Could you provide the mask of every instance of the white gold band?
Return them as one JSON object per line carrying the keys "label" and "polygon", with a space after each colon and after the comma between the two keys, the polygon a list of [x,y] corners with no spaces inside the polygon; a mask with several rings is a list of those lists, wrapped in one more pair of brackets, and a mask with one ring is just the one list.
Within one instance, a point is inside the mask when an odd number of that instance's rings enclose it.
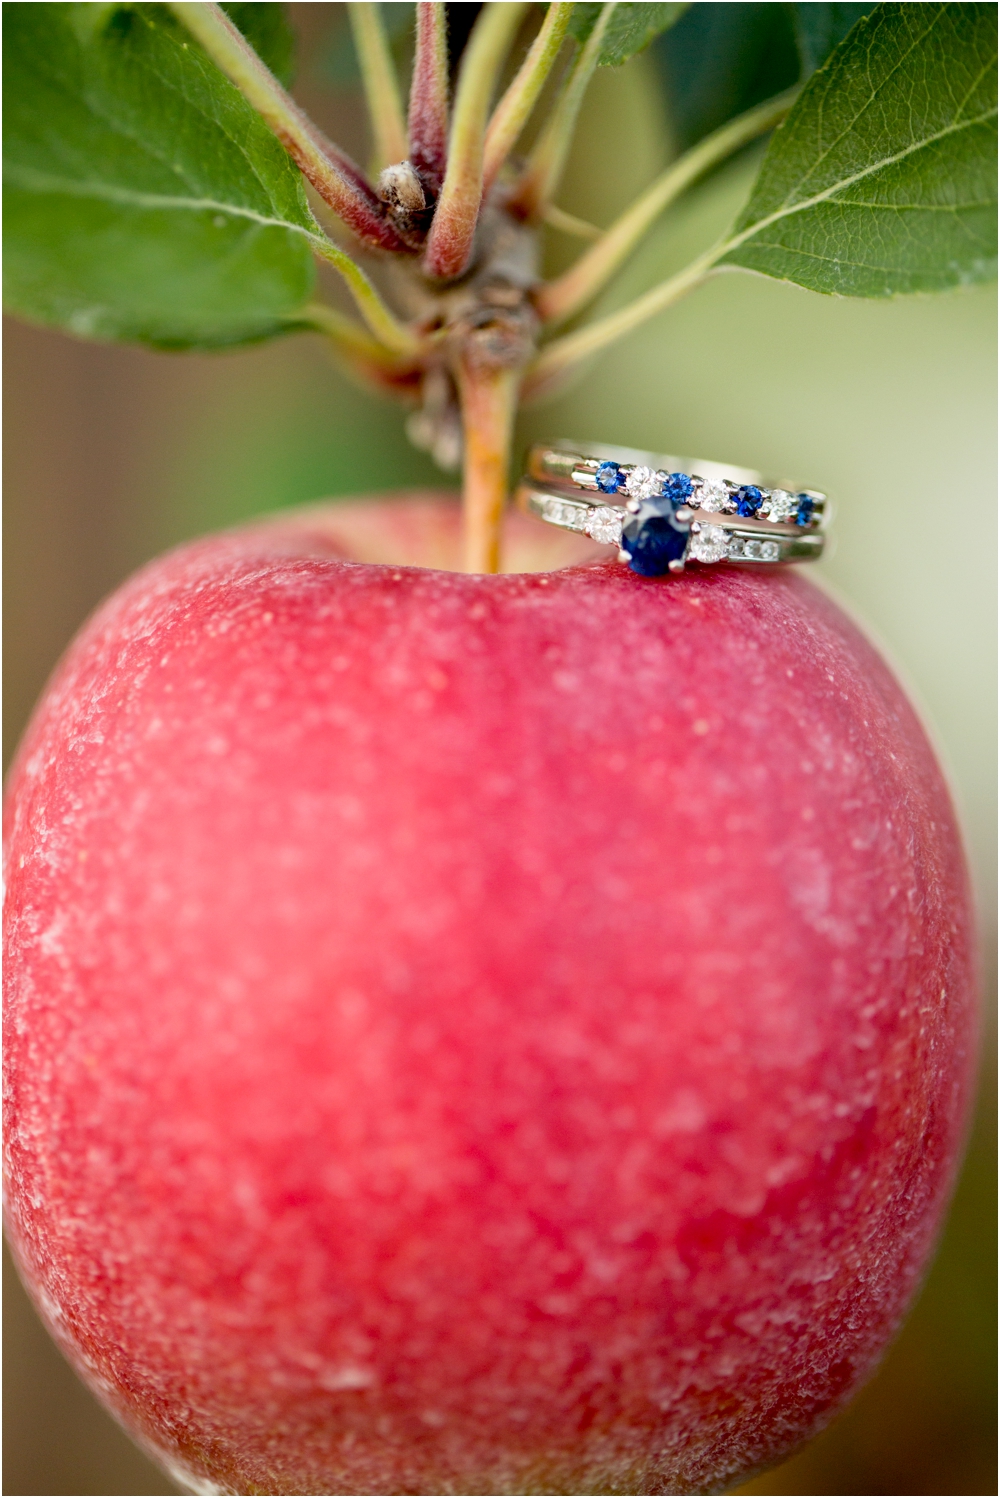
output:
{"label": "white gold band", "polygon": [[613,504],[617,495],[639,500],[668,497],[676,504],[719,515],[737,515],[746,520],[762,520],[810,531],[822,528],[829,517],[829,502],[823,492],[779,485],[768,487],[757,471],[696,459],[567,441],[552,445],[537,445],[529,452],[527,477],[546,488],[603,496]]}
{"label": "white gold band", "polygon": [[[687,560],[710,564],[726,561],[735,563],[770,564],[818,560],[824,548],[823,532],[787,527],[778,528],[765,521],[753,523],[733,514],[712,514],[710,518],[682,508],[675,512],[688,538],[685,546],[678,543],[679,553],[659,571],[680,571]],[[569,531],[585,534],[600,543],[622,548],[624,529],[631,519],[628,508],[545,489],[525,479],[516,491],[515,500],[524,510],[547,523]],[[632,562],[632,551],[620,551],[621,560]]]}

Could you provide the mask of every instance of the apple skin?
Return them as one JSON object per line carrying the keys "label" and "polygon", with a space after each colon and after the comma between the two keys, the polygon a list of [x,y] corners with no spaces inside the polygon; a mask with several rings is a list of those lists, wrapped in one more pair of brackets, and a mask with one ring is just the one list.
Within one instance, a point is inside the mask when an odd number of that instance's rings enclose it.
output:
{"label": "apple skin", "polygon": [[[399,555],[446,557],[456,535],[452,510],[427,502],[311,511],[194,544],[148,567],[105,604],[70,649],[31,725],[8,791],[7,1160],[9,1230],[22,1272],[49,1327],[85,1379],[147,1448],[196,1491],[244,1493],[700,1493],[718,1490],[786,1453],[828,1420],[872,1368],[912,1297],[946,1202],[964,1129],[976,1030],[968,885],[948,792],[919,722],[883,661],[832,601],[795,571],[689,570],[682,578],[643,580],[612,561],[496,578],[341,560],[395,527]],[[539,547],[564,543],[524,521]]]}

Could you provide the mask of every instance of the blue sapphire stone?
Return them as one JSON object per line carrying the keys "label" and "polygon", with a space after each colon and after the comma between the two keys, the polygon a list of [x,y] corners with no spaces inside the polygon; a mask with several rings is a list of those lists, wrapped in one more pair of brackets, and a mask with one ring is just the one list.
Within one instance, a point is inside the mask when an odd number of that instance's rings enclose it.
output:
{"label": "blue sapphire stone", "polygon": [[610,461],[604,461],[599,466],[595,475],[595,481],[599,489],[603,492],[609,494],[618,493],[622,476],[618,464]]}
{"label": "blue sapphire stone", "polygon": [[668,572],[671,561],[681,561],[685,558],[691,525],[679,522],[676,517],[677,504],[668,494],[641,501],[637,512],[628,516],[623,527],[621,546],[628,553],[630,569],[641,575],[649,577],[659,576]]}
{"label": "blue sapphire stone", "polygon": [[737,513],[744,518],[752,517],[758,512],[763,500],[763,493],[758,487],[751,485],[740,487],[735,497],[737,501]]}
{"label": "blue sapphire stone", "polygon": [[806,494],[799,494],[798,499],[798,508],[795,518],[796,526],[806,526],[810,524],[813,517],[815,502],[813,498]]}
{"label": "blue sapphire stone", "polygon": [[685,503],[693,493],[694,485],[692,478],[687,474],[676,472],[667,476],[662,491],[679,506]]}

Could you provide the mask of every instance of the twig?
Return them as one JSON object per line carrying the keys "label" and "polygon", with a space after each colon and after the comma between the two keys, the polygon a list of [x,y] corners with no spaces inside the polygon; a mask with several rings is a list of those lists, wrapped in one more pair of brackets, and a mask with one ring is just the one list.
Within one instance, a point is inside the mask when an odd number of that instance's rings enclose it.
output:
{"label": "twig", "polygon": [[593,241],[600,238],[603,231],[595,225],[568,213],[552,204],[548,204],[541,210],[542,221],[557,231],[574,237]]}
{"label": "twig", "polygon": [[439,192],[446,172],[448,124],[448,66],[445,6],[437,0],[417,0],[416,48],[409,101],[409,159],[421,177],[435,194]]}
{"label": "twig", "polygon": [[374,150],[378,169],[405,159],[407,155],[407,135],[397,77],[381,17],[378,4],[352,0],[348,8],[374,139]]}
{"label": "twig", "polygon": [[365,331],[359,324],[327,304],[311,303],[290,319],[292,326],[317,331],[328,340],[334,356],[345,370],[368,388],[397,395],[407,391],[416,392],[423,376],[424,365],[421,359],[394,355]]}
{"label": "twig", "polygon": [[561,48],[573,7],[573,3],[552,3],[548,7],[543,23],[521,67],[497,105],[487,128],[484,151],[483,192],[488,193],[501,167],[513,148],[534,106]]}
{"label": "twig", "polygon": [[614,342],[676,301],[707,278],[716,262],[731,245],[727,240],[704,254],[683,270],[619,310],[545,346],[527,371],[523,391],[525,398],[533,398],[548,391],[561,375],[588,357]]}
{"label": "twig", "polygon": [[521,372],[512,368],[487,369],[464,360],[459,363],[458,378],[464,437],[463,491],[464,570],[475,573],[497,573],[500,565],[500,530],[507,493],[508,466]]}
{"label": "twig", "polygon": [[540,216],[546,204],[550,203],[559,186],[574,133],[578,114],[588,85],[596,67],[607,26],[616,7],[613,1],[603,6],[591,33],[573,65],[554,110],[531,153],[528,165],[510,199],[510,208],[528,218]]}
{"label": "twig", "polygon": [[214,3],[173,3],[169,7],[266,122],[321,197],[368,247],[401,251],[406,247],[386,217],[381,203],[356,164],[323,137],[272,75],[222,9]]}
{"label": "twig", "polygon": [[292,317],[295,325],[312,328],[328,337],[341,353],[361,359],[365,364],[376,365],[388,373],[401,373],[415,367],[419,363],[418,359],[393,352],[381,341],[373,337],[358,323],[335,308],[323,303],[310,303]]}
{"label": "twig", "polygon": [[504,57],[528,6],[519,2],[487,4],[476,21],[461,64],[449,141],[447,170],[428,239],[425,265],[429,275],[443,280],[461,276],[470,261],[483,191],[484,137],[487,113]]}
{"label": "twig", "polygon": [[750,110],[714,132],[672,164],[565,274],[538,289],[535,306],[544,322],[563,322],[587,304],[606,284],[661,212],[703,173],[764,132],[773,128],[789,111],[799,91],[798,86]]}
{"label": "twig", "polygon": [[385,304],[361,268],[329,238],[321,233],[309,237],[315,252],[335,267],[344,279],[362,316],[377,340],[388,350],[408,358],[416,357],[426,346],[426,342],[398,319]]}

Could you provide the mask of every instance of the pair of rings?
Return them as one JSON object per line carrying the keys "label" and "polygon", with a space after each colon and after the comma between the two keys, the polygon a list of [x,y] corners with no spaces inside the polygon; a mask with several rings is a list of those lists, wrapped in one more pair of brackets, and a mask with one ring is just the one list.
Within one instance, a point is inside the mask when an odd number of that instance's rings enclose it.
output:
{"label": "pair of rings", "polygon": [[770,564],[814,560],[822,556],[829,503],[820,491],[766,486],[759,473],[710,462],[567,441],[533,447],[516,498],[521,507],[549,524],[588,535],[597,542],[618,547],[618,558],[644,577],[682,571],[687,561],[702,563]]}

